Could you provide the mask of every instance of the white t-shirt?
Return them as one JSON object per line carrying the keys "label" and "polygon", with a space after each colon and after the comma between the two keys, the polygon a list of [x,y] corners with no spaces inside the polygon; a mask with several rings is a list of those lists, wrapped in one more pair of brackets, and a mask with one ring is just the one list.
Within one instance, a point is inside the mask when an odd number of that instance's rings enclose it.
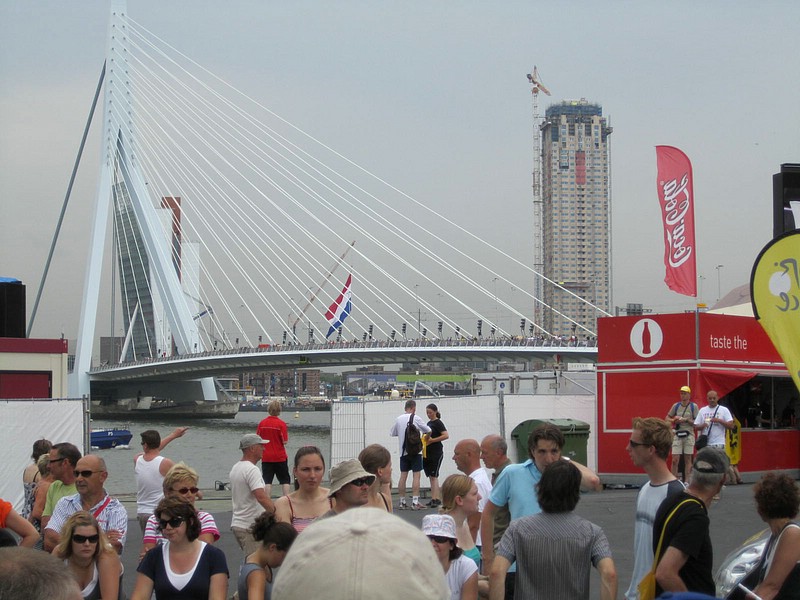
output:
{"label": "white t-shirt", "polygon": [[468,558],[462,554],[459,558],[451,562],[448,570],[446,574],[446,581],[451,594],[451,600],[461,600],[461,591],[464,584],[478,569],[476,564],[472,559]]}
{"label": "white t-shirt", "polygon": [[258,466],[246,460],[241,460],[234,465],[230,472],[230,478],[233,510],[231,526],[245,529],[251,526],[257,517],[264,512],[264,509],[251,492],[260,488],[264,489],[265,485],[261,470]]}
{"label": "white t-shirt", "polygon": [[[733,418],[728,408],[722,405],[718,405],[714,408],[707,406],[700,409],[694,423],[697,425],[703,424],[707,418],[712,418],[716,410],[716,417],[726,422],[732,421]],[[720,423],[715,422],[706,425],[704,429],[700,431],[700,434],[705,434],[709,435],[708,446],[718,445],[725,446],[725,427]]]}
{"label": "white t-shirt", "polygon": [[631,583],[624,597],[629,600],[639,600],[638,584],[651,568],[653,560],[653,525],[657,511],[661,504],[667,497],[684,489],[684,485],[679,480],[675,479],[666,483],[654,486],[648,481],[641,488],[637,497],[634,542],[634,563]]}
{"label": "white t-shirt", "polygon": [[[411,417],[411,413],[405,413],[398,417],[390,430],[390,435],[395,436],[399,438],[399,454],[401,457],[406,454],[404,450],[405,436],[405,431]],[[422,433],[430,433],[431,429],[417,414],[414,414],[413,423],[416,428]]]}
{"label": "white t-shirt", "polygon": [[[484,468],[479,468],[468,475],[475,481],[478,491],[481,498],[478,505],[480,513],[482,513],[489,498],[492,488],[491,482]],[[481,546],[481,529],[479,528],[475,542],[477,546]]]}

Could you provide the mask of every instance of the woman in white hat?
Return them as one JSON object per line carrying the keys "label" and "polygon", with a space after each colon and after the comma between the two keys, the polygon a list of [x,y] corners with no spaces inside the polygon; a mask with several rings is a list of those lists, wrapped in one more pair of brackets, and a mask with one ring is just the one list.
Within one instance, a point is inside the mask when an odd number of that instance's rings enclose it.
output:
{"label": "woman in white hat", "polygon": [[426,515],[422,522],[422,531],[430,540],[437,557],[442,565],[451,595],[451,600],[478,600],[478,568],[474,561],[464,556],[462,550],[456,544],[457,537],[455,520],[449,515],[442,514]]}

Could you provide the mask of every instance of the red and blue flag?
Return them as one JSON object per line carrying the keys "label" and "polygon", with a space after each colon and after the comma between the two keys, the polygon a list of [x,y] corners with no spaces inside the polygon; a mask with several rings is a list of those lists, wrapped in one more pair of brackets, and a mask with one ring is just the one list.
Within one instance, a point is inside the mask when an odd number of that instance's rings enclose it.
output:
{"label": "red and blue flag", "polygon": [[330,324],[330,328],[326,335],[326,340],[334,332],[338,330],[342,325],[344,321],[349,315],[352,309],[351,298],[351,286],[352,274],[349,274],[345,284],[340,294],[329,307],[326,313],[326,318]]}

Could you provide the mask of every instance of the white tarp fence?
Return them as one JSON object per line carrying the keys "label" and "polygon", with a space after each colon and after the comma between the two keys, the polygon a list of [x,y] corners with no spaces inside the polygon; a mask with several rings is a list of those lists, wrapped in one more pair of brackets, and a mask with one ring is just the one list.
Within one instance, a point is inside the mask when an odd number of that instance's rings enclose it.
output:
{"label": "white tarp fence", "polygon": [[[333,403],[331,418],[331,466],[349,458],[356,458],[363,448],[374,443],[384,445],[392,453],[393,485],[398,484],[400,439],[390,436],[389,431],[395,421],[404,411],[404,400],[389,400]],[[505,435],[509,448],[509,458],[519,462],[528,457],[517,457],[516,444],[510,434],[519,423],[530,419],[574,419],[586,422],[590,425],[587,452],[588,466],[595,471],[597,466],[597,422],[596,395],[511,395],[505,394],[503,401],[505,420]],[[436,404],[450,436],[444,443],[444,458],[440,474],[440,483],[448,476],[458,472],[452,459],[454,444],[463,439],[472,438],[480,441],[484,436],[501,431],[501,404],[498,396],[465,396],[416,399],[417,413],[426,423],[425,407],[431,403]],[[422,476],[422,488],[428,488],[427,479]]]}
{"label": "white tarp fence", "polygon": [[66,442],[74,443],[84,454],[84,433],[88,425],[88,417],[85,413],[83,399],[0,400],[0,439],[4,445],[3,458],[0,462],[0,498],[10,502],[19,513],[24,497],[22,478],[23,470],[32,462],[31,455],[33,443],[39,439],[45,438],[53,443]]}

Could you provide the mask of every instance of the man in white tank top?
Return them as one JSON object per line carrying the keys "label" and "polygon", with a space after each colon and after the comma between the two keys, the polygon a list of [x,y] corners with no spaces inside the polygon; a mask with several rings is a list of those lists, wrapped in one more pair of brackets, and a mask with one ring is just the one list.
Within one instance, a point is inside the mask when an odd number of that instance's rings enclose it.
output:
{"label": "man in white tank top", "polygon": [[141,441],[143,452],[134,457],[134,465],[137,488],[137,519],[141,529],[144,534],[148,518],[153,514],[158,503],[163,497],[162,483],[165,475],[174,464],[173,461],[160,455],[161,450],[175,439],[184,435],[189,427],[181,427],[176,429],[162,441],[159,432],[155,430],[148,430],[141,433]]}

